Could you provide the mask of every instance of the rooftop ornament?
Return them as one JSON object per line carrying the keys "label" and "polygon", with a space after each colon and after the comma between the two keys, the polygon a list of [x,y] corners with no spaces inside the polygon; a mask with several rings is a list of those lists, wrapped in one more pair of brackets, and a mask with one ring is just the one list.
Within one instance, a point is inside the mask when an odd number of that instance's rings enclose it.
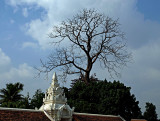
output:
{"label": "rooftop ornament", "polygon": [[54,73],[52,78],[52,82],[50,86],[47,90],[45,94],[45,98],[43,98],[43,104],[40,108],[39,110],[45,111],[44,112],[50,120],[55,121],[59,121],[63,120],[68,121],[72,121],[72,115],[74,111],[74,108],[71,109],[69,105],[67,103],[67,98],[65,98],[64,90],[60,87],[57,79],[56,73]]}

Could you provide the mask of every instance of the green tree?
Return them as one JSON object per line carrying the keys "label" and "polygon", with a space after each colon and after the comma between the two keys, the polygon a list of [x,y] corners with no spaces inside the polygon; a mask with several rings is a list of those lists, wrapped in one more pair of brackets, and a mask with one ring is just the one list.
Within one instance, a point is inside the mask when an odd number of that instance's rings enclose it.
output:
{"label": "green tree", "polygon": [[22,104],[22,108],[29,109],[31,108],[30,104],[30,100],[31,100],[28,92],[27,95],[28,96],[23,96],[23,99],[19,102]]}
{"label": "green tree", "polygon": [[68,19],[62,22],[58,27],[58,25],[53,27],[53,32],[48,36],[53,38],[53,44],[57,45],[61,44],[66,46],[54,46],[54,48],[58,47],[54,52],[50,54],[46,62],[41,61],[43,67],[38,69],[40,73],[42,72],[47,73],[51,71],[56,68],[62,69],[63,71],[62,75],[65,76],[72,74],[77,74],[84,75],[82,80],[89,84],[90,80],[91,71],[96,62],[100,62],[101,67],[106,68],[110,74],[120,74],[117,72],[117,68],[120,68],[126,65],[126,64],[130,59],[130,54],[126,50],[126,45],[124,41],[124,33],[120,29],[120,25],[118,21],[111,18],[94,10],[87,10],[85,9],[71,19]]}
{"label": "green tree", "polygon": [[22,84],[18,82],[14,84],[11,83],[7,84],[6,83],[6,88],[0,89],[0,103],[2,107],[14,107],[16,108],[23,107],[21,102],[23,99],[22,93],[21,95],[20,93],[23,89],[23,84]]}
{"label": "green tree", "polygon": [[43,99],[45,95],[44,92],[43,93],[41,89],[37,89],[31,100],[30,104],[31,108],[34,108],[32,109],[36,108],[40,108],[40,105],[41,107],[43,103]]}
{"label": "green tree", "polygon": [[126,119],[128,121],[132,118],[139,118],[141,117],[141,113],[140,109],[138,105],[139,103],[136,99],[134,95],[130,93],[130,87],[126,87],[124,84],[119,82],[120,81],[109,82],[105,80],[106,81],[95,81],[87,85],[83,82],[81,81],[77,81],[71,88],[67,90],[65,87],[64,92],[65,90],[66,94],[68,100],[68,104],[73,107],[75,107],[75,111],[79,112],[88,113],[94,113],[110,115],[119,115]]}
{"label": "green tree", "polygon": [[144,113],[144,118],[148,121],[157,121],[158,119],[157,120],[156,106],[151,103],[147,102],[145,107],[146,109]]}

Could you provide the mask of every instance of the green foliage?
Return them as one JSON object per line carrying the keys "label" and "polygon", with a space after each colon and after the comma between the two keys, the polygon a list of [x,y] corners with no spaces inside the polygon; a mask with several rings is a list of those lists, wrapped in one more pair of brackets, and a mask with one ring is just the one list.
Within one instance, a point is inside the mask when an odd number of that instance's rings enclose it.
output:
{"label": "green foliage", "polygon": [[29,92],[26,97],[24,97],[22,101],[21,101],[23,105],[23,108],[28,109],[32,108],[30,106],[30,101]]}
{"label": "green foliage", "polygon": [[0,106],[2,107],[17,108],[21,108],[30,109],[30,108],[34,109],[35,107],[39,108],[41,106],[43,102],[44,94],[40,89],[36,90],[35,94],[33,95],[32,99],[30,99],[29,94],[29,92],[26,97],[19,93],[23,90],[23,84],[22,84],[18,82],[14,84],[11,83],[7,84],[6,83],[6,88],[0,89]]}
{"label": "green foliage", "polygon": [[146,109],[144,113],[144,118],[148,121],[157,121],[158,119],[157,120],[156,106],[151,103],[147,102],[145,107]]}
{"label": "green foliage", "polygon": [[31,100],[30,107],[34,109],[34,108],[38,107],[36,108],[40,108],[40,105],[41,107],[43,103],[43,99],[45,95],[44,92],[43,93],[41,89],[39,89],[37,90],[36,91]]}
{"label": "green foliage", "polygon": [[75,107],[75,111],[77,112],[90,113],[104,114],[109,115],[119,115],[126,119],[126,120],[130,120],[132,118],[140,118],[141,114],[141,113],[140,109],[138,105],[139,103],[136,99],[134,95],[130,93],[130,87],[126,87],[124,84],[119,82],[120,81],[109,82],[105,80],[106,81],[98,81],[90,82],[92,83],[86,85],[84,82],[78,81],[72,85],[70,89],[68,90],[65,88],[64,90],[68,99],[68,103],[71,107]]}
{"label": "green foliage", "polygon": [[6,88],[0,89],[0,101],[1,107],[5,107],[18,108],[23,107],[22,105],[22,101],[23,99],[22,94],[19,93],[23,90],[23,84],[22,84],[18,82],[14,84],[11,83],[7,84],[6,83]]}

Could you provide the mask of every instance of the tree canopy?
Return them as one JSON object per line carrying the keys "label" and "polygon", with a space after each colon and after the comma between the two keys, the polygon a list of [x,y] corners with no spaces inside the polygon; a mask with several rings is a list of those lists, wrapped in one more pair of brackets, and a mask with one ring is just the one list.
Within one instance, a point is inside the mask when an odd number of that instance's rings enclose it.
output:
{"label": "tree canopy", "polygon": [[44,92],[41,91],[41,89],[37,89],[35,93],[31,99],[28,92],[27,96],[22,95],[21,92],[23,91],[23,87],[24,85],[18,82],[14,84],[12,83],[6,84],[6,88],[0,89],[0,106],[2,107],[17,108],[34,109],[37,107],[38,108],[43,104]]}
{"label": "tree canopy", "polygon": [[36,108],[40,108],[40,105],[41,107],[43,103],[43,99],[45,95],[44,92],[43,93],[41,89],[40,89],[36,90],[36,91],[32,98],[30,103],[30,107],[34,109]]}
{"label": "tree canopy", "polygon": [[50,54],[47,61],[45,62],[41,60],[42,68],[38,68],[39,72],[47,73],[56,68],[63,70],[63,76],[65,77],[70,74],[80,74],[83,78],[86,83],[90,82],[90,76],[93,65],[97,62],[99,62],[101,66],[107,69],[110,74],[118,74],[116,69],[126,65],[130,58],[130,54],[126,50],[126,45],[124,41],[124,33],[120,29],[120,25],[118,21],[111,18],[103,14],[99,13],[95,10],[89,10],[85,9],[81,11],[71,19],[64,21],[59,25],[53,27],[53,32],[49,34],[49,38],[53,38],[53,42],[54,48],[58,48],[54,52]]}
{"label": "tree canopy", "polygon": [[68,101],[68,103],[71,107],[75,107],[75,111],[77,112],[88,113],[100,114],[113,115],[119,115],[126,119],[128,121],[132,118],[139,118],[141,117],[141,113],[140,109],[138,105],[139,103],[136,99],[134,95],[130,93],[130,87],[126,87],[124,84],[119,82],[120,81],[109,82],[105,80],[106,81],[94,81],[87,85],[83,82],[82,81],[78,81],[72,85],[72,86],[70,89],[64,88]]}
{"label": "tree canopy", "polygon": [[156,106],[151,103],[147,102],[145,107],[146,109],[144,113],[144,118],[148,120],[146,121],[157,121],[158,119],[157,120]]}
{"label": "tree canopy", "polygon": [[19,107],[21,104],[22,98],[23,100],[22,94],[19,93],[23,90],[23,84],[22,84],[18,82],[14,84],[11,83],[7,84],[6,83],[6,88],[0,89],[0,102],[1,106],[6,107]]}

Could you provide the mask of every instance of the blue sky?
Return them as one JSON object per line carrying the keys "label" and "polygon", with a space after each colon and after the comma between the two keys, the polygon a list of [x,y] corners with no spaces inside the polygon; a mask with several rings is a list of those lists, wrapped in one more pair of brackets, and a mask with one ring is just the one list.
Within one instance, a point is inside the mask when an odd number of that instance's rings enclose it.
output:
{"label": "blue sky", "polygon": [[[122,29],[126,34],[128,49],[130,51],[133,53],[133,62],[121,71],[121,78],[116,78],[114,79],[119,80],[126,85],[132,87],[132,92],[136,97],[139,102],[143,112],[145,106],[145,102],[151,102],[157,106],[157,112],[160,116],[160,87],[159,89],[160,81],[160,66],[159,62],[160,58],[160,16],[158,11],[160,11],[160,1],[158,0],[150,1],[152,0],[81,0],[77,1],[73,0],[25,0],[21,1],[17,0],[1,0],[0,3],[0,88],[5,87],[5,84],[11,82],[13,83],[19,81],[24,84],[24,93],[29,92],[32,94],[34,93],[36,89],[41,88],[44,92],[48,87],[50,82],[52,73],[49,76],[50,80],[44,80],[43,75],[39,78],[34,78],[36,75],[36,70],[32,67],[36,66],[40,66],[40,58],[45,59],[52,50],[54,50],[54,47],[48,44],[51,40],[47,35],[52,29],[53,25],[57,25],[61,21],[71,17],[75,14],[80,10],[84,8],[94,8],[103,13],[115,19],[119,18],[121,25]],[[93,73],[97,73],[97,77],[100,79],[105,79],[112,81],[106,73],[106,71],[100,68],[98,64],[93,67]],[[74,76],[69,78],[75,78]],[[68,83],[63,85],[69,85]]]}
{"label": "blue sky", "polygon": [[158,12],[160,8],[159,7],[160,1],[158,0],[150,1],[152,0],[139,0],[137,4],[137,5],[139,12],[142,12],[140,13],[144,14],[144,18],[147,19],[153,20],[156,21],[160,21],[160,15],[159,17]]}

